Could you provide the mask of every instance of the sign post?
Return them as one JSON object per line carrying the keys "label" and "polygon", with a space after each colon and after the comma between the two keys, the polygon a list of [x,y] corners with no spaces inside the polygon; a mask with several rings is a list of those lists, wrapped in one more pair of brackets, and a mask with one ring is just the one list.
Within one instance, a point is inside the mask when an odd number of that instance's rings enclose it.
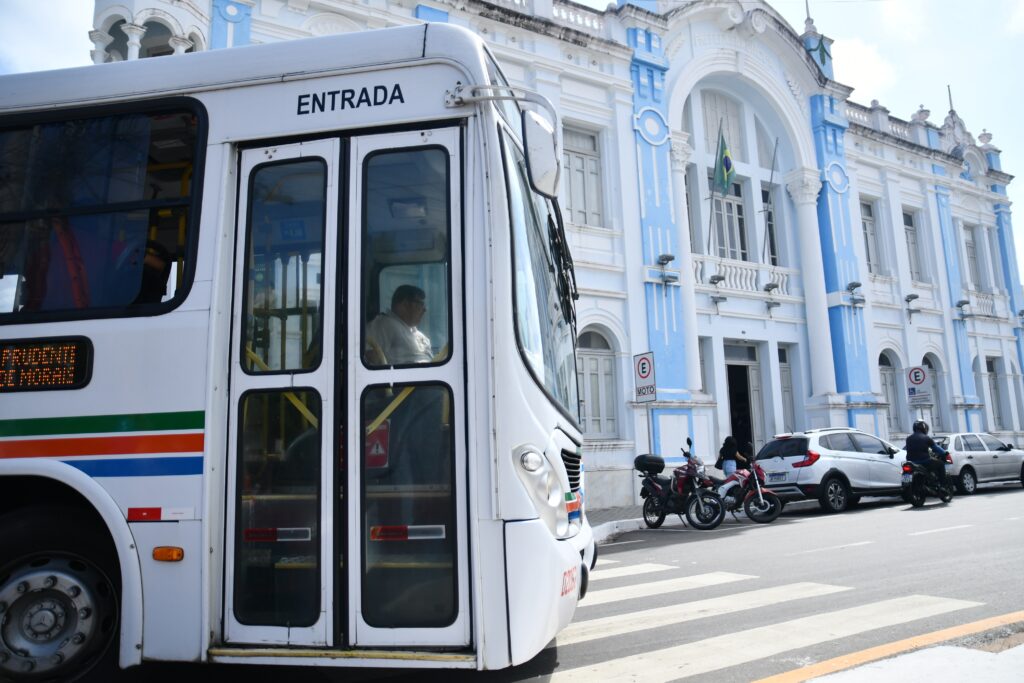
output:
{"label": "sign post", "polygon": [[933,390],[932,385],[933,379],[928,367],[922,366],[908,367],[907,376],[907,396],[908,406],[912,407],[919,407],[923,411],[921,406],[933,404]]}
{"label": "sign post", "polygon": [[[657,396],[654,366],[654,352],[639,353],[633,357],[634,367],[635,401],[639,403],[649,403],[655,401]],[[651,418],[649,406],[647,410],[648,436],[648,442],[650,450],[654,450]]]}

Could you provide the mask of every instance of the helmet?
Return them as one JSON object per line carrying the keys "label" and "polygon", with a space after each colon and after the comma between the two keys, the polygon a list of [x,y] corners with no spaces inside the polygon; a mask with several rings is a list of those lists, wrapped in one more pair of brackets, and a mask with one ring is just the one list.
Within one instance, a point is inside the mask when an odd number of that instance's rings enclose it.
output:
{"label": "helmet", "polygon": [[912,428],[914,432],[919,432],[924,434],[928,434],[929,430],[929,426],[925,421],[921,420],[916,420],[913,424]]}

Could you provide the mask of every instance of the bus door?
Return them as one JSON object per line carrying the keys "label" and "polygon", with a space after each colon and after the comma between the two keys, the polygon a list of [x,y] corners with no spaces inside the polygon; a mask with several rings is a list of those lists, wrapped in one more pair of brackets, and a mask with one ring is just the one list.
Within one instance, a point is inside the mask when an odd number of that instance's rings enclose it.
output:
{"label": "bus door", "polygon": [[226,572],[225,591],[225,637],[233,643],[333,646],[334,603],[333,485],[339,445],[335,435],[335,383],[343,380],[333,359],[343,355],[334,335],[324,331],[335,329],[338,274],[333,254],[337,254],[340,141],[330,139],[242,151],[240,167],[232,327]]}
{"label": "bus door", "polygon": [[344,287],[352,293],[347,310],[347,342],[354,351],[347,400],[351,429],[346,431],[348,451],[347,473],[350,482],[347,584],[349,639],[355,647],[406,646],[467,646],[470,641],[467,546],[463,281],[460,129],[450,128],[352,138],[350,150],[349,201],[350,268],[343,276]]}

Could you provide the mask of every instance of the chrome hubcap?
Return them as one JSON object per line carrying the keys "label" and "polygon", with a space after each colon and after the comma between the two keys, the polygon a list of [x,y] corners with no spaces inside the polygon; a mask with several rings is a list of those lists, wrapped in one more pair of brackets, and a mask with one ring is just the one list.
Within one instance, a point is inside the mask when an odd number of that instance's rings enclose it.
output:
{"label": "chrome hubcap", "polygon": [[976,488],[976,481],[973,475],[969,472],[964,472],[961,478],[963,487],[966,492],[972,493]]}
{"label": "chrome hubcap", "polygon": [[0,679],[5,673],[16,674],[50,675],[77,669],[104,641],[104,620],[110,626],[115,616],[115,603],[112,589],[104,576],[88,563],[69,557],[36,557],[12,568],[0,585]]}

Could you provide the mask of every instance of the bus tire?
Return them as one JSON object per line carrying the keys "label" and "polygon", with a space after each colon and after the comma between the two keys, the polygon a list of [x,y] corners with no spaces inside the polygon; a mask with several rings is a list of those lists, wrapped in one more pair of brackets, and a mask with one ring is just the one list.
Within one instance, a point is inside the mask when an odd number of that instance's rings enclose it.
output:
{"label": "bus tire", "polygon": [[116,675],[118,655],[120,581],[117,559],[105,529],[80,521],[84,517],[80,509],[33,507],[12,512],[0,518],[0,548],[4,549],[5,560],[0,569],[0,680],[27,681],[109,681]]}

